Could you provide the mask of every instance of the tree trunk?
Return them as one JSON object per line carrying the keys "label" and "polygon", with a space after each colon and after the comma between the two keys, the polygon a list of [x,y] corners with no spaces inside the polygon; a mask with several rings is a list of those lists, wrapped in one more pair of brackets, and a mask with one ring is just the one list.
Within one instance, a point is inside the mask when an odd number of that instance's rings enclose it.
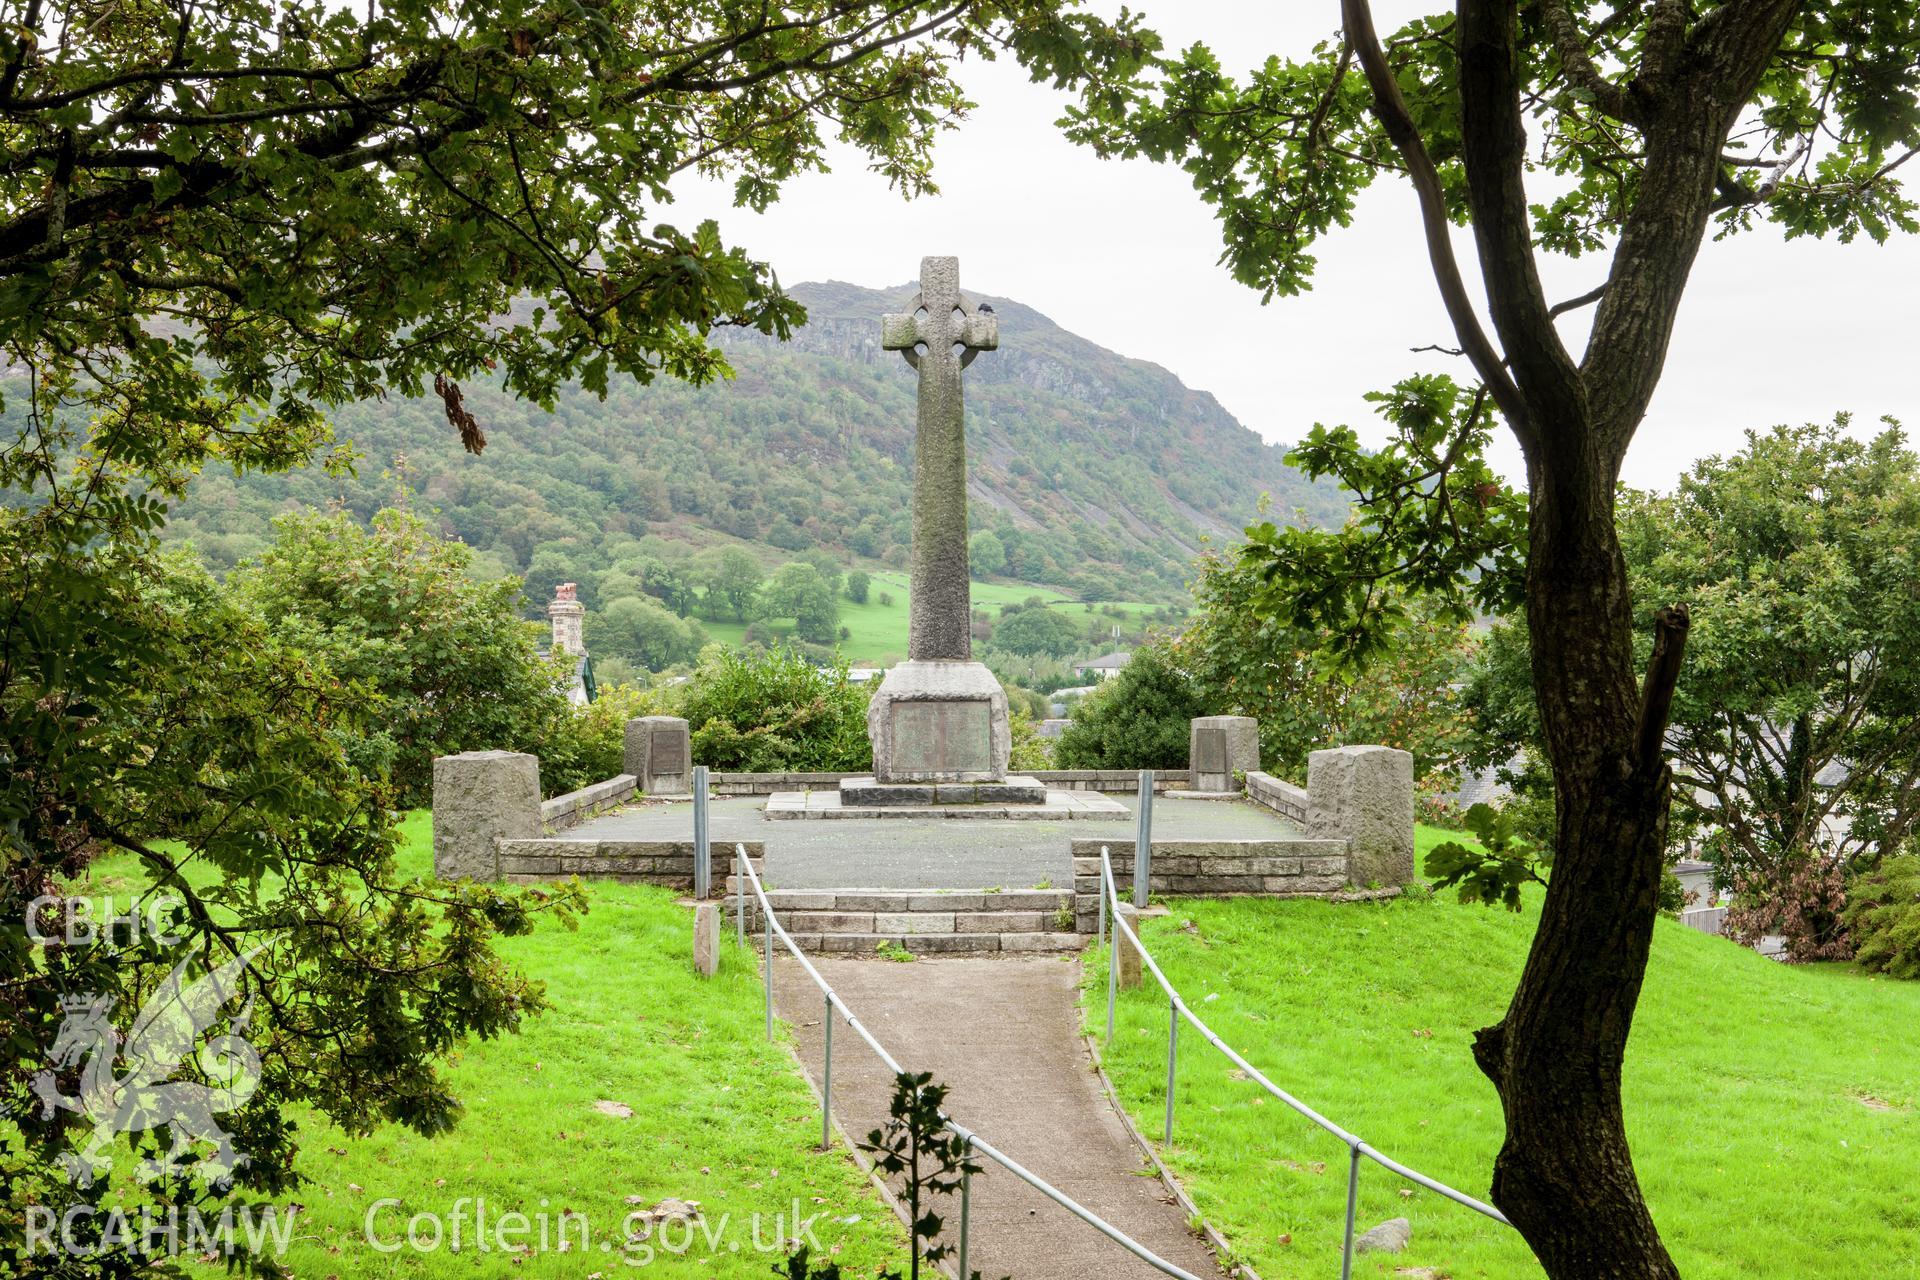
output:
{"label": "tree trunk", "polygon": [[1495,1166],[1492,1198],[1518,1227],[1554,1280],[1669,1280],[1678,1276],[1639,1190],[1627,1142],[1621,1099],[1622,1063],[1657,915],[1670,783],[1659,753],[1642,743],[1626,571],[1613,526],[1613,468],[1590,454],[1532,464],[1528,607],[1534,680],[1555,781],[1557,836],[1541,920],[1518,988],[1502,1022],[1477,1034],[1474,1055],[1501,1095],[1508,1134]]}

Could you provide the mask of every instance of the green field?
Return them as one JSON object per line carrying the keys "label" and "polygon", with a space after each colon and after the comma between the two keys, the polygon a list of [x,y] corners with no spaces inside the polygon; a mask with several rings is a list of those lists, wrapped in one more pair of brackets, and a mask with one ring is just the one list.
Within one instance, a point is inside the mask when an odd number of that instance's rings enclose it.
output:
{"label": "green field", "polygon": [[[590,882],[591,908],[574,933],[552,924],[499,944],[504,958],[546,983],[552,1008],[517,1035],[468,1045],[447,1072],[467,1111],[455,1131],[431,1140],[391,1126],[367,1138],[348,1138],[314,1116],[304,1120],[298,1168],[309,1181],[293,1198],[305,1206],[296,1243],[283,1260],[292,1275],[448,1280],[509,1275],[562,1278],[639,1273],[640,1245],[623,1254],[627,1215],[671,1197],[700,1203],[706,1229],[656,1231],[644,1273],[766,1278],[779,1255],[755,1249],[755,1230],[764,1245],[793,1232],[793,1212],[818,1216],[811,1233],[856,1275],[905,1258],[901,1225],[844,1153],[818,1153],[819,1110],[789,1050],[784,1025],[775,1044],[763,1038],[761,985],[753,958],[724,942],[721,974],[704,982],[691,972],[691,915],[665,888]],[[474,1211],[461,1200],[484,1199],[489,1220],[524,1212],[536,1232],[546,1214],[553,1248],[521,1257],[472,1247]],[[465,1249],[381,1251],[366,1239],[369,1211],[379,1244],[403,1240],[412,1214],[438,1214],[447,1230],[457,1206],[464,1210]],[[416,812],[406,822],[403,873],[430,872],[430,817]],[[97,863],[89,892],[128,891],[139,871],[128,858]],[[631,1109],[630,1117],[605,1114],[601,1101]],[[565,1213],[570,1249],[558,1250]]]}
{"label": "green field", "polygon": [[[1662,920],[1627,1057],[1625,1104],[1641,1184],[1682,1273],[1695,1280],[1773,1276],[1815,1280],[1920,1276],[1920,1056],[1914,1048],[1920,988],[1839,966],[1791,967]],[[1148,920],[1143,940],[1199,1016],[1277,1083],[1396,1159],[1484,1199],[1503,1129],[1497,1098],[1469,1056],[1470,1033],[1502,1016],[1537,919],[1537,896],[1518,916],[1442,898],[1368,906],[1253,899],[1175,902],[1170,917]],[[1346,1149],[1238,1075],[1230,1063],[1189,1029],[1182,1038],[1174,1145],[1163,1154],[1209,1218],[1265,1280],[1337,1275],[1346,1183]],[[1435,1276],[1529,1278],[1542,1274],[1514,1231],[1363,1163],[1359,1229],[1402,1215],[1413,1222],[1408,1252],[1357,1258],[1356,1276],[1393,1277],[1400,1268],[1432,1268]],[[1152,980],[1123,999],[1107,1067],[1142,1132],[1158,1137],[1164,1116],[1167,1006]],[[1090,953],[1085,987],[1089,1029],[1104,1034],[1105,958]]]}
{"label": "green field", "polygon": [[[842,656],[854,664],[883,664],[905,658],[908,644],[909,614],[908,575],[895,571],[873,572],[868,602],[859,605],[841,595],[841,624],[851,632],[850,638],[838,646]],[[973,607],[997,611],[1002,605],[1020,603],[1037,595],[1079,622],[1088,617],[1086,606],[1051,588],[1023,582],[974,582],[970,585]],[[742,642],[748,627],[745,623],[704,621],[702,625],[712,639],[736,645]],[[1115,604],[1131,623],[1160,606],[1135,601]],[[772,619],[762,626],[780,637],[792,635],[792,619]],[[880,605],[879,598],[884,591],[894,599],[891,606]],[[1094,606],[1096,612],[1109,606],[1104,602]]]}

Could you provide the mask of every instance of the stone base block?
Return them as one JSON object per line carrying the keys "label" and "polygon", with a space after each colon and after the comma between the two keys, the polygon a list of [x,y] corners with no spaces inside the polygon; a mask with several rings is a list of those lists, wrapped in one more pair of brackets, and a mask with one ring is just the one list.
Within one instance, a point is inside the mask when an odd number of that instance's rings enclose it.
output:
{"label": "stone base block", "polygon": [[899,803],[890,805],[854,806],[845,805],[840,790],[801,792],[778,792],[768,797],[763,814],[771,820],[986,819],[1015,820],[1062,820],[1078,818],[1127,818],[1131,811],[1123,804],[1097,792],[1047,791],[1042,803]]}
{"label": "stone base block", "polygon": [[1308,837],[1343,838],[1350,842],[1349,878],[1362,888],[1403,886],[1414,878],[1414,777],[1412,756],[1403,750],[1373,745],[1357,745],[1311,752],[1308,764],[1309,807],[1306,826]]}
{"label": "stone base block", "polygon": [[1029,777],[1013,776],[998,781],[953,783],[901,782],[883,783],[872,777],[845,779],[838,785],[842,808],[922,806],[956,804],[1045,804],[1049,787]]}
{"label": "stone base block", "polygon": [[689,795],[692,787],[692,765],[688,723],[684,718],[669,716],[647,716],[628,720],[624,733],[624,772],[635,777],[642,792],[651,797]]}
{"label": "stone base block", "polygon": [[501,873],[496,845],[498,839],[528,839],[540,836],[542,817],[537,757],[530,754],[500,751],[476,751],[438,757],[433,760],[433,841],[435,877],[442,880],[496,881]]}
{"label": "stone base block", "polygon": [[1193,775],[1193,790],[1200,792],[1221,793],[1237,791],[1234,776],[1258,770],[1260,764],[1258,722],[1254,718],[1241,716],[1208,716],[1192,719],[1190,726],[1190,765]]}
{"label": "stone base block", "polygon": [[999,782],[1005,779],[1011,751],[1009,709],[1004,689],[983,663],[957,660],[923,660],[900,663],[889,669],[870,701],[867,719],[878,783],[928,783]]}

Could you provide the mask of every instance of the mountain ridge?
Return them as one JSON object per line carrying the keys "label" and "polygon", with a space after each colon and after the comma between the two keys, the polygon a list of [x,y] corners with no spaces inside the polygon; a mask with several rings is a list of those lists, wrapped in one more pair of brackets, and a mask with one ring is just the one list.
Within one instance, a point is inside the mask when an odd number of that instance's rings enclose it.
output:
{"label": "mountain ridge", "polygon": [[[365,517],[406,488],[436,510],[444,531],[468,541],[486,571],[528,574],[530,595],[557,574],[587,582],[642,540],[668,548],[745,542],[767,561],[821,552],[847,563],[905,564],[916,378],[899,354],[879,347],[879,316],[908,305],[916,286],[877,289],[830,280],[790,287],[809,317],[785,343],[748,330],[713,333],[735,376],[700,388],[670,381],[614,383],[604,401],[569,387],[550,416],[485,384],[468,387],[468,402],[491,439],[484,456],[465,455],[433,398],[351,404],[335,413],[336,436],[351,441],[364,458],[355,476],[337,479],[316,468],[280,475],[207,473],[174,513],[169,536],[189,539],[217,569],[264,548],[272,515],[299,505],[341,505]],[[1006,551],[1005,576],[1070,591],[1088,599],[1171,599],[1181,592],[1191,557],[1210,540],[1235,539],[1268,493],[1278,514],[1321,523],[1343,518],[1347,501],[1332,484],[1309,482],[1206,392],[1190,388],[1162,365],[1116,353],[1068,330],[1019,300],[980,293],[1000,319],[1000,348],[973,361],[966,374],[970,509],[974,528],[997,533]]]}

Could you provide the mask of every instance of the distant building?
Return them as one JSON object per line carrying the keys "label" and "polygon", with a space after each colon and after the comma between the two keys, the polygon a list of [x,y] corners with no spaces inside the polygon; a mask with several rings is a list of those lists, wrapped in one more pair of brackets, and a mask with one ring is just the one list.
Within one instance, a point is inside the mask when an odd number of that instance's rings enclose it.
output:
{"label": "distant building", "polygon": [[551,653],[570,655],[576,659],[568,697],[572,703],[581,706],[594,700],[596,694],[590,658],[585,647],[583,629],[585,609],[577,600],[577,583],[568,582],[557,585],[554,599],[547,607],[552,629]]}
{"label": "distant building", "polygon": [[1103,680],[1116,674],[1127,666],[1131,659],[1131,652],[1113,652],[1073,666],[1074,674],[1097,681]]}

